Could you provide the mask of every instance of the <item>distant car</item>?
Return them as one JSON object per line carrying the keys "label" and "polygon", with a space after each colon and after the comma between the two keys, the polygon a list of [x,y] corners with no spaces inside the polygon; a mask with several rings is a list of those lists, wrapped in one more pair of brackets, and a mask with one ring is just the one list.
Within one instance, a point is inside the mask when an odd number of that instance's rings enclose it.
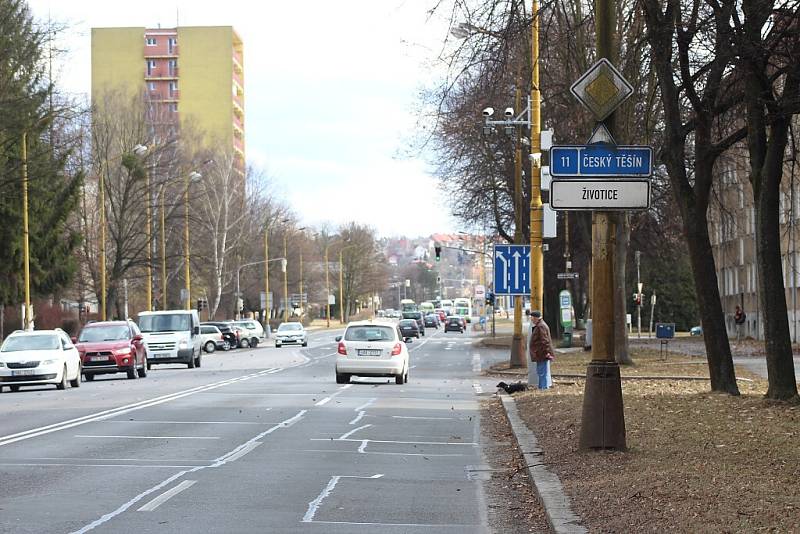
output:
{"label": "distant car", "polygon": [[260,340],[264,335],[264,330],[259,322],[251,319],[244,319],[246,320],[233,321],[233,324],[247,331],[249,346],[254,348],[257,347]]}
{"label": "distant car", "polygon": [[402,314],[403,319],[413,319],[417,321],[421,336],[425,336],[425,330],[424,317],[422,313],[418,311],[403,311]]}
{"label": "distant car", "polygon": [[438,315],[439,319],[442,324],[446,321],[446,313],[444,309],[439,308],[434,310],[437,315]]}
{"label": "distant car", "polygon": [[73,388],[81,385],[81,363],[79,353],[70,339],[60,328],[55,330],[17,331],[7,337],[0,348],[0,392],[6,385],[13,391],[18,391],[21,386],[34,386],[53,383],[60,390],[66,389],[68,380]]}
{"label": "distant car", "polygon": [[298,344],[304,347],[308,347],[307,334],[301,322],[288,322],[280,324],[280,325],[274,335],[275,341],[275,347],[279,348],[284,345],[291,344]]}
{"label": "distant car", "polygon": [[456,331],[460,333],[464,333],[465,327],[460,317],[450,316],[446,322],[444,331],[447,332],[452,331]]}
{"label": "distant car", "polygon": [[223,344],[220,348],[227,351],[228,350],[239,347],[240,341],[236,331],[231,328],[231,324],[226,322],[203,322],[200,326],[214,326],[220,331],[227,344]]}
{"label": "distant car", "polygon": [[693,336],[699,336],[703,335],[703,331],[702,326],[695,326],[690,329],[690,335]]}
{"label": "distant car", "polygon": [[394,322],[362,321],[348,324],[343,336],[336,336],[338,356],[335,364],[336,384],[348,383],[353,375],[370,377],[393,376],[397,384],[407,383],[409,368],[409,353],[401,331]]}
{"label": "distant car", "polygon": [[413,319],[404,319],[399,321],[398,325],[404,338],[412,338],[410,337],[420,338],[420,334],[419,329],[417,322]]}
{"label": "distant car", "polygon": [[229,343],[224,337],[218,327],[201,323],[200,328],[200,333],[203,350],[208,353],[213,353],[218,349],[223,350],[227,350],[230,348]]}
{"label": "distant car", "polygon": [[424,327],[430,327],[438,329],[439,323],[438,315],[434,313],[429,313],[431,314],[426,315],[424,319]]}
{"label": "distant car", "polygon": [[127,373],[128,379],[144,378],[147,374],[147,368],[146,351],[143,339],[138,327],[133,321],[108,321],[88,323],[74,340],[75,345],[81,357],[83,374],[87,381],[91,381],[99,374]]}

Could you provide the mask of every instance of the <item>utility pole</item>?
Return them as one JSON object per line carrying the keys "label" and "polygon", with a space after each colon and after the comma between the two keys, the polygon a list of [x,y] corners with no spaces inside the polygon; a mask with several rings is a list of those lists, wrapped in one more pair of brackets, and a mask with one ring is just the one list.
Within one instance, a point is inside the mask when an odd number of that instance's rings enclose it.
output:
{"label": "utility pole", "polygon": [[[592,242],[592,298],[593,308],[592,359],[587,368],[579,446],[583,450],[626,450],[624,417],[619,366],[615,360],[614,290],[615,286],[614,270],[615,231],[612,213],[608,211],[597,211],[593,213]],[[597,57],[612,60],[615,26],[615,0],[595,0]],[[614,135],[614,114],[612,113],[599,123],[605,126],[610,134]]]}
{"label": "utility pole", "polygon": [[[514,243],[521,244],[523,240],[522,223],[522,159],[521,126],[517,125],[515,129],[516,137],[514,179],[514,204],[515,224]],[[515,368],[526,367],[527,363],[524,337],[522,331],[522,314],[523,300],[522,296],[514,296],[514,326],[511,346],[510,367]],[[515,109],[520,109],[521,103],[521,84],[519,78],[516,83],[515,100]],[[493,309],[492,326],[493,337],[495,330],[495,318]]]}

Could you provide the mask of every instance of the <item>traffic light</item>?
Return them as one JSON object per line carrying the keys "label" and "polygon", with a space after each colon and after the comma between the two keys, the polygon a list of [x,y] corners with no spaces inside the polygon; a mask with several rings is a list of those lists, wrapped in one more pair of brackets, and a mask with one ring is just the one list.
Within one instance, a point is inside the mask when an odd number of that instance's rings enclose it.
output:
{"label": "traffic light", "polygon": [[641,293],[640,293],[636,292],[638,293],[633,293],[633,302],[635,306],[640,306],[641,304]]}
{"label": "traffic light", "polygon": [[487,292],[485,302],[485,304],[494,307],[495,303],[495,294],[492,292]]}
{"label": "traffic light", "polygon": [[205,299],[198,299],[197,302],[197,309],[199,313],[201,311],[206,307],[207,303]]}
{"label": "traffic light", "polygon": [[435,255],[435,259],[438,263],[441,259],[441,255],[442,247],[438,242],[434,244]]}

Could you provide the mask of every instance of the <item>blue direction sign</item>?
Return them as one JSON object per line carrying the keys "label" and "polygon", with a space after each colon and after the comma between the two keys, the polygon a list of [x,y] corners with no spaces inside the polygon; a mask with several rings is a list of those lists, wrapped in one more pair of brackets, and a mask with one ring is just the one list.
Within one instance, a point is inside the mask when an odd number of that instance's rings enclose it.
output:
{"label": "blue direction sign", "polygon": [[579,146],[555,146],[551,147],[550,170],[551,175],[555,177],[643,177],[652,175],[652,148],[647,146],[618,146],[602,144]]}
{"label": "blue direction sign", "polygon": [[530,295],[530,245],[499,245],[495,244],[494,249],[494,294],[499,295]]}

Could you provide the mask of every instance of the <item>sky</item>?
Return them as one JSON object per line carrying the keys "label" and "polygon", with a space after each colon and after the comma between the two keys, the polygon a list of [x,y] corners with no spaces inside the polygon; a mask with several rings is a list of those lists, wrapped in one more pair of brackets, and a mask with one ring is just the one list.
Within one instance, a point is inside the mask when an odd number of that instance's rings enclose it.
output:
{"label": "sky", "polygon": [[244,42],[246,152],[248,163],[264,171],[274,184],[274,192],[291,206],[303,226],[336,225],[352,221],[370,225],[382,236],[425,236],[437,232],[453,232],[459,229],[431,171],[430,161],[407,147],[414,137],[419,90],[437,78],[435,59],[447,34],[446,20],[428,18],[431,0],[311,0],[211,1],[201,0],[120,2],[116,0],[27,0],[35,18],[69,25],[56,47],[66,51],[60,60],[58,86],[68,93],[89,95],[91,83],[91,27],[160,27],[218,25],[233,26]]}

